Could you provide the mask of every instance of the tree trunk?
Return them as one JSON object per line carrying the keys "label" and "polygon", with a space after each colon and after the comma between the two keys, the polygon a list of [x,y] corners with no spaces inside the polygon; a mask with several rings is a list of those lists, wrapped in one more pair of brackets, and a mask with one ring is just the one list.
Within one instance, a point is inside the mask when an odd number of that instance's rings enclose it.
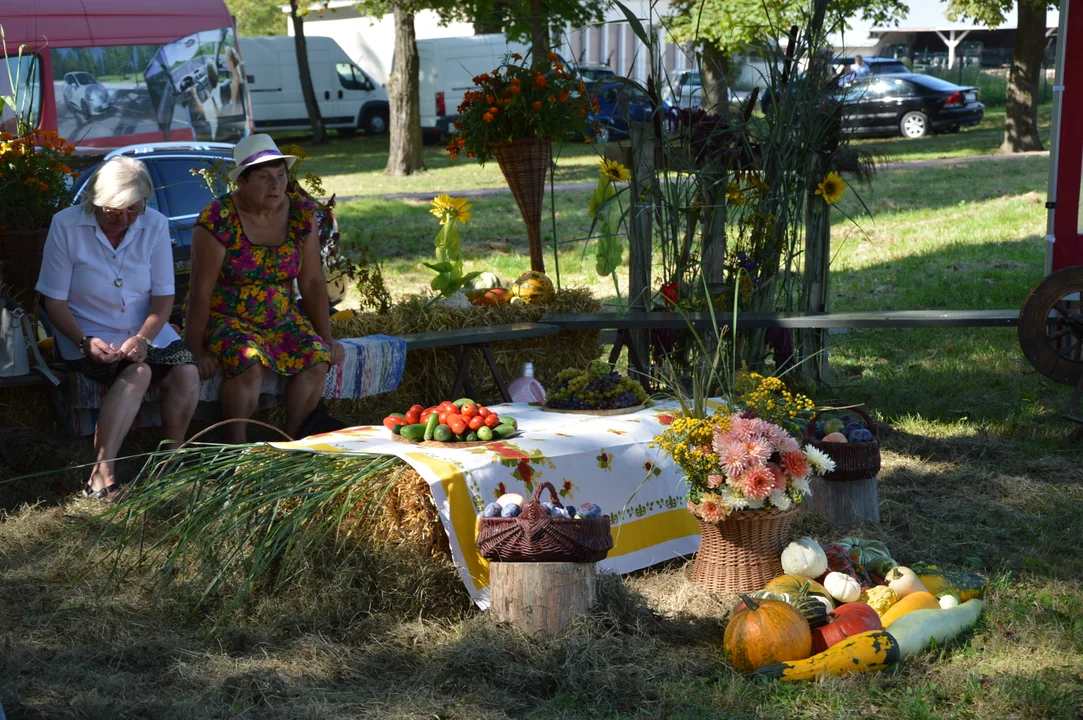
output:
{"label": "tree trunk", "polygon": [[290,0],[290,14],[295,36],[295,47],[302,93],[312,130],[312,143],[321,144],[327,141],[327,135],[313,87],[307,51],[307,44],[304,32],[304,20],[298,11],[298,0]]}
{"label": "tree trunk", "polygon": [[1004,140],[1000,150],[1006,153],[1043,150],[1037,123],[1037,106],[1046,29],[1046,9],[1044,3],[1033,5],[1025,0],[1018,3],[1018,24],[1015,36],[1012,63],[1009,75],[1006,104],[1006,118]]}
{"label": "tree trunk", "polygon": [[530,0],[531,53],[533,66],[545,65],[550,47],[548,16],[545,0]]}
{"label": "tree trunk", "polygon": [[422,132],[420,122],[419,76],[419,62],[413,14],[396,5],[394,12],[395,34],[395,67],[387,85],[390,110],[390,139],[389,158],[384,173],[390,175],[401,176],[410,175],[424,170],[422,151]]}
{"label": "tree trunk", "polygon": [[702,56],[700,106],[705,110],[725,117],[729,116],[728,89],[728,77],[730,66],[730,59],[728,54],[720,50],[712,42],[704,42]]}

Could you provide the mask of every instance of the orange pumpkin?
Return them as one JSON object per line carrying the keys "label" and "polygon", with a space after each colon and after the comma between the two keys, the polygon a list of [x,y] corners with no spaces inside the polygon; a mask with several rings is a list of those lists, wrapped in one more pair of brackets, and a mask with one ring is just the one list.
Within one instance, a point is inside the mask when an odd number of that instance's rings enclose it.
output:
{"label": "orange pumpkin", "polygon": [[809,625],[801,613],[788,603],[774,600],[758,600],[742,594],[743,608],[739,608],[730,619],[724,634],[723,648],[726,658],[733,667],[744,673],[750,673],[767,664],[807,659],[812,653],[812,637]]}

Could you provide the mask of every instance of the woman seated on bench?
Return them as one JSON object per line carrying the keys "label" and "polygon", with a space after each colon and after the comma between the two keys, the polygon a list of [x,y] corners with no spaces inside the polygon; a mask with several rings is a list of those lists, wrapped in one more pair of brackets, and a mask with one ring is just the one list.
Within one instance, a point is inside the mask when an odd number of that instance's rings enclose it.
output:
{"label": "woman seated on bench", "polygon": [[[297,157],[282,154],[268,135],[253,135],[239,142],[234,150],[236,168],[228,174],[238,189],[213,201],[202,213],[192,234],[192,273],[184,335],[197,358],[201,378],[211,377],[221,368],[225,377],[220,396],[225,419],[248,419],[256,409],[265,370],[289,377],[286,393],[286,433],[293,437],[321,399],[329,366],[343,361],[344,347],[331,338],[329,303],[320,252],[320,242],[314,217],[315,203],[290,189],[287,174]],[[225,428],[229,442],[242,443],[247,439],[245,423],[232,423]],[[294,300],[293,281],[297,281],[309,318],[302,314]]]}
{"label": "woman seated on bench", "polygon": [[164,436],[175,443],[184,440],[198,397],[198,373],[195,359],[168,322],[174,295],[173,255],[166,216],[145,206],[153,191],[149,174],[141,161],[121,156],[106,162],[89,181],[85,203],[58,212],[53,218],[43,253],[42,266],[36,288],[56,329],[59,353],[70,367],[109,388],[101,404],[94,437],[95,466],[83,489],[86,496],[113,501],[121,491],[114,476],[114,461],[151,381],[160,384]]}

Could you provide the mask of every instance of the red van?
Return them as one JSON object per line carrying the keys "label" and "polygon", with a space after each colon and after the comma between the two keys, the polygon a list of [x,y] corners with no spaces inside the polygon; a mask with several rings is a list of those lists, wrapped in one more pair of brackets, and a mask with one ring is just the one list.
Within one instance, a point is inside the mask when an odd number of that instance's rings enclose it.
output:
{"label": "red van", "polygon": [[[6,67],[0,67],[0,96],[12,96],[11,77],[14,81],[19,113],[32,127],[55,131],[75,145],[111,148],[140,143],[164,141],[217,141],[234,143],[251,132],[251,114],[234,21],[222,0],[188,0],[164,2],[152,0],[0,0],[0,25],[3,29]],[[0,115],[0,129],[14,133],[16,122],[15,108],[6,107]]]}

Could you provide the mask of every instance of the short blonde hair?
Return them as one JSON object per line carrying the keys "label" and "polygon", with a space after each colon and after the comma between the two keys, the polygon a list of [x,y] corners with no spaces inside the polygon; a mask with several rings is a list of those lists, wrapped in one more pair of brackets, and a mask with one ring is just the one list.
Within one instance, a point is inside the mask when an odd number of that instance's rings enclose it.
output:
{"label": "short blonde hair", "polygon": [[124,209],[141,202],[147,202],[153,193],[153,184],[149,173],[144,163],[131,157],[119,156],[111,159],[102,165],[89,182],[85,198],[82,205],[85,212],[91,213],[95,207],[108,207],[118,209]]}

